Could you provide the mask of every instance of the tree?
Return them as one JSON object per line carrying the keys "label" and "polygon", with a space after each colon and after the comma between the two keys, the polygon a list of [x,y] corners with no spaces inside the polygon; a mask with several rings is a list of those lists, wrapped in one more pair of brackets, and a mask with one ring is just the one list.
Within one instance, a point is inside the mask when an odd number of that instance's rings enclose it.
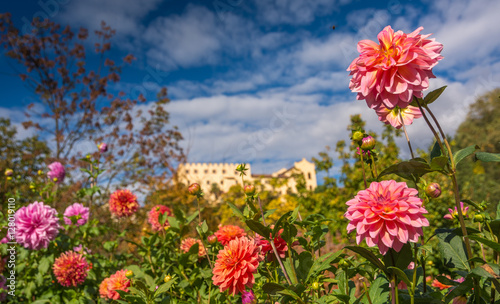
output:
{"label": "tree", "polygon": [[[457,150],[476,144],[479,145],[482,151],[493,153],[500,153],[500,110],[500,87],[482,95],[471,105],[465,120],[459,126],[455,135],[454,141]],[[492,210],[500,200],[500,165],[494,162],[490,163],[484,163],[480,161],[473,162],[471,157],[468,161],[466,160],[461,162],[458,167],[458,180],[460,185],[460,189],[471,199],[480,202],[484,200],[490,204]]]}
{"label": "tree", "polygon": [[[135,58],[131,55],[126,55],[119,64],[110,58],[111,39],[116,32],[103,22],[101,29],[95,32],[95,54],[86,51],[89,35],[86,29],[81,28],[77,34],[68,26],[62,27],[49,20],[41,21],[34,18],[31,33],[22,33],[13,23],[9,13],[0,14],[0,44],[6,49],[6,55],[16,63],[16,73],[37,96],[38,107],[33,103],[28,106],[26,112],[27,119],[23,124],[25,128],[34,128],[39,132],[41,139],[49,141],[49,146],[54,146],[51,154],[52,160],[57,160],[72,168],[78,167],[84,145],[106,142],[110,151],[105,156],[104,168],[107,172],[104,176],[105,188],[119,181],[122,186],[147,184],[149,178],[164,177],[173,172],[172,162],[180,161],[185,157],[178,143],[183,138],[176,127],[169,127],[169,113],[163,108],[169,101],[166,88],[161,89],[155,102],[148,103],[144,95],[128,96],[122,91],[115,93],[123,66],[131,63]],[[98,58],[98,65],[94,66],[89,62],[92,57]]]}

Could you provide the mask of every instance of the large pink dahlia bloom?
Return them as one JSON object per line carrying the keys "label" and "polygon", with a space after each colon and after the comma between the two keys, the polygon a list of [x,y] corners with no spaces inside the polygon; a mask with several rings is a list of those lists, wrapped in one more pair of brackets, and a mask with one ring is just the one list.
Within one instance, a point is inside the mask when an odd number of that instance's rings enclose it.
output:
{"label": "large pink dahlia bloom", "polygon": [[243,293],[245,290],[245,286],[251,288],[255,282],[254,273],[256,272],[260,261],[264,258],[261,253],[261,247],[257,245],[254,241],[246,237],[241,237],[232,240],[218,253],[217,260],[213,269],[213,278],[212,278],[214,285],[219,286],[221,292],[228,290],[230,294]]}
{"label": "large pink dahlia bloom", "polygon": [[16,228],[15,235],[17,243],[18,243],[29,249],[38,250],[42,248],[47,248],[50,242],[55,239],[58,234],[61,227],[58,222],[57,211],[53,208],[47,206],[42,202],[35,202],[27,206],[22,207],[15,213],[15,222]]}
{"label": "large pink dahlia bloom", "polygon": [[66,287],[73,286],[75,287],[79,285],[84,282],[86,278],[91,267],[84,256],[80,253],[72,251],[68,251],[61,254],[61,256],[55,260],[53,267],[54,274],[61,285]]}
{"label": "large pink dahlia bloom", "polygon": [[405,182],[397,182],[393,180],[388,181],[372,182],[368,188],[359,192],[354,198],[346,203],[349,207],[344,216],[350,221],[347,227],[348,233],[356,230],[356,240],[359,245],[364,238],[368,246],[372,247],[378,245],[381,254],[385,254],[390,247],[399,252],[405,243],[409,242],[417,242],[419,236],[423,235],[422,227],[430,225],[428,221],[422,214],[428,213],[422,205],[422,200],[417,197],[418,191],[412,188],[408,188]]}
{"label": "large pink dahlia bloom", "polygon": [[426,39],[432,34],[424,35],[419,34],[424,27],[420,27],[410,34],[406,34],[401,31],[394,32],[391,26],[386,26],[378,35],[379,44],[370,40],[363,40],[359,42],[357,48],[360,53],[359,57],[353,60],[348,69],[352,78],[349,86],[352,91],[358,93],[357,100],[365,100],[370,108],[376,108],[382,105],[392,110],[395,106],[406,108],[412,100],[412,96],[423,97],[422,91],[429,87],[429,78],[435,78],[431,69],[443,58],[440,54],[444,46],[433,39]]}

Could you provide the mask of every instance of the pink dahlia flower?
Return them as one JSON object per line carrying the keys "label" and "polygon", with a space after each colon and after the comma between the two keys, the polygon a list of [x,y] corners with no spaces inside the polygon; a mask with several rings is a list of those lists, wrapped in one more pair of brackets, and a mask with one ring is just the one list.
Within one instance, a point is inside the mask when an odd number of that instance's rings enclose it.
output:
{"label": "pink dahlia flower", "polygon": [[116,300],[120,299],[120,294],[115,290],[121,290],[129,293],[128,287],[130,287],[131,283],[130,279],[127,278],[126,275],[127,270],[125,269],[119,271],[107,278],[102,281],[99,287],[99,291],[101,298],[105,298],[109,299]]}
{"label": "pink dahlia flower", "polygon": [[431,69],[443,58],[440,54],[444,46],[433,39],[426,39],[432,34],[424,35],[419,34],[424,27],[420,27],[410,34],[406,34],[401,31],[394,32],[391,26],[386,26],[378,35],[379,44],[370,40],[363,40],[359,42],[357,48],[360,53],[359,57],[353,60],[348,69],[352,77],[349,87],[353,92],[357,92],[357,100],[365,100],[370,108],[375,108],[383,105],[391,110],[395,107],[406,108],[414,96],[422,98],[422,91],[429,87],[429,78],[435,78]]}
{"label": "pink dahlia flower", "polygon": [[[422,113],[418,107],[410,106],[405,107],[407,108],[401,109],[398,107],[391,109],[388,108],[383,105],[381,105],[374,109],[379,117],[379,120],[394,127],[398,129],[402,127],[404,122],[404,125],[411,125],[415,119],[422,117]],[[401,111],[401,115],[403,119],[402,122],[398,112]]]}
{"label": "pink dahlia flower", "polygon": [[108,151],[108,147],[106,143],[102,143],[98,145],[98,148],[101,153],[104,153]]}
{"label": "pink dahlia flower", "polygon": [[224,225],[226,226],[219,225],[219,229],[213,234],[216,236],[218,241],[224,246],[228,244],[231,240],[244,236],[246,236],[246,232],[240,227],[233,225]]}
{"label": "pink dahlia flower", "polygon": [[64,220],[65,224],[70,225],[72,224],[72,220],[71,217],[74,217],[76,220],[76,225],[79,226],[83,225],[88,221],[89,215],[89,209],[88,207],[84,207],[82,204],[78,203],[74,203],[74,204],[67,207],[64,213]]}
{"label": "pink dahlia flower", "polygon": [[61,256],[55,260],[53,267],[54,274],[61,285],[67,287],[72,286],[76,287],[85,281],[89,270],[91,268],[85,257],[81,254],[73,251],[68,251],[61,254]]}
{"label": "pink dahlia flower", "polygon": [[52,162],[48,167],[50,171],[47,174],[48,178],[56,182],[57,183],[62,183],[65,177],[65,169],[63,165],[59,162]]}
{"label": "pink dahlia flower", "polygon": [[110,212],[118,217],[129,216],[135,213],[139,206],[137,199],[137,197],[128,190],[117,190],[111,194],[109,201]]}
{"label": "pink dahlia flower", "polygon": [[242,293],[245,291],[245,287],[251,288],[255,282],[255,279],[253,273],[255,273],[259,264],[263,257],[260,251],[260,247],[252,240],[246,237],[241,237],[232,240],[218,253],[217,260],[213,269],[213,276],[212,278],[214,285],[219,286],[221,293],[228,289],[230,294],[234,295],[239,292]]}
{"label": "pink dahlia flower", "polygon": [[368,188],[359,192],[354,198],[346,203],[349,207],[347,211],[344,215],[350,221],[347,227],[348,233],[356,230],[356,240],[359,245],[364,238],[368,246],[372,247],[378,245],[381,254],[385,254],[390,247],[399,252],[406,242],[417,242],[420,235],[423,235],[422,227],[430,224],[423,214],[428,213],[422,205],[422,200],[417,197],[418,191],[412,188],[408,188],[405,182],[397,182],[393,180],[388,181],[372,182]]}
{"label": "pink dahlia flower", "polygon": [[[447,214],[442,218],[449,219],[453,219],[458,218],[458,211],[456,206],[455,205],[454,209],[449,208],[449,214]],[[463,202],[460,202],[461,211],[464,218],[468,218],[468,211],[469,207],[468,206],[464,208],[464,206]]]}
{"label": "pink dahlia flower", "polygon": [[198,256],[200,257],[204,257],[205,255],[205,250],[201,240],[193,238],[187,238],[181,241],[180,249],[185,253],[189,252],[190,248],[195,244],[197,243],[198,245]]}
{"label": "pink dahlia flower", "polygon": [[47,206],[42,202],[35,202],[27,206],[21,208],[16,213],[15,223],[16,227],[15,236],[18,243],[29,249],[38,250],[42,248],[47,248],[50,242],[55,239],[58,234],[61,227],[58,222],[57,211],[53,208]]}
{"label": "pink dahlia flower", "polygon": [[156,205],[156,206],[152,208],[148,215],[148,221],[151,225],[153,230],[158,231],[160,231],[169,226],[169,223],[167,219],[163,225],[159,223],[159,216],[165,214],[163,213],[167,213],[168,216],[172,216],[172,211],[169,207],[162,205]]}
{"label": "pink dahlia flower", "polygon": [[248,291],[244,291],[242,294],[242,304],[253,304],[257,303],[255,296],[252,290]]}

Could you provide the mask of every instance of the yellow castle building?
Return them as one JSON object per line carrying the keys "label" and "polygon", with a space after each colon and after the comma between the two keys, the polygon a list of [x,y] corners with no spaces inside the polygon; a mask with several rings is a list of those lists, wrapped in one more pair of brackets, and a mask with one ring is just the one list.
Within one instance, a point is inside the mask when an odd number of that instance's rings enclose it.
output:
{"label": "yellow castle building", "polygon": [[[223,192],[227,192],[231,187],[237,184],[242,185],[242,180],[239,174],[236,170],[238,164],[232,163],[185,163],[179,165],[178,172],[179,181],[188,185],[192,183],[199,183],[205,193],[209,193],[213,184],[217,184],[219,189]],[[293,193],[297,192],[295,175],[299,174],[303,175],[307,189],[313,191],[317,186],[317,180],[316,176],[315,165],[304,158],[300,162],[295,162],[293,167],[289,168],[283,168],[271,174],[253,174],[251,165],[247,164],[248,171],[246,171],[245,182],[252,183],[259,182],[268,190],[272,189],[271,181],[274,179],[280,181],[277,188],[275,185],[275,190],[283,194],[289,191]]]}

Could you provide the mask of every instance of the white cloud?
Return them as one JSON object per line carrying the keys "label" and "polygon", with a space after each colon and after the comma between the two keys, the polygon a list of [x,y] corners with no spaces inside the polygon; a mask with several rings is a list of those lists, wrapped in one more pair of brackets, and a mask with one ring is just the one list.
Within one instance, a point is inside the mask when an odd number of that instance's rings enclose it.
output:
{"label": "white cloud", "polygon": [[[265,0],[255,0],[255,3],[258,10],[258,17],[264,22],[271,25],[282,24],[307,24],[312,22],[319,16],[328,14],[337,9],[340,4],[335,1],[329,0],[318,0],[314,1],[300,0],[275,0],[271,1]],[[345,5],[345,2],[340,3]]]}

